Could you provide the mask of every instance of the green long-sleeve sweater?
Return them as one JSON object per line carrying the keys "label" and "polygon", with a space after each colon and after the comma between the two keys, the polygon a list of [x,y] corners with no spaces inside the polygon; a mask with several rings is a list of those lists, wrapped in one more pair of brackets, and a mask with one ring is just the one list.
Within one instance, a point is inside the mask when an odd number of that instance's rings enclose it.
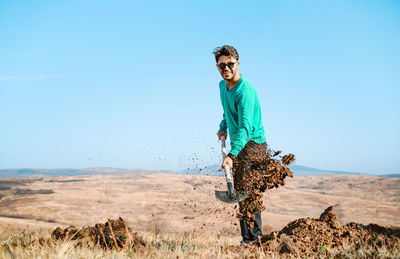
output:
{"label": "green long-sleeve sweater", "polygon": [[231,149],[230,153],[236,156],[243,149],[247,142],[251,140],[257,143],[264,143],[266,139],[261,117],[261,110],[257,94],[255,88],[242,76],[235,86],[228,91],[225,79],[219,83],[221,103],[222,103],[224,113],[223,118],[220,124],[220,131],[225,131],[229,130],[229,135],[231,142]]}

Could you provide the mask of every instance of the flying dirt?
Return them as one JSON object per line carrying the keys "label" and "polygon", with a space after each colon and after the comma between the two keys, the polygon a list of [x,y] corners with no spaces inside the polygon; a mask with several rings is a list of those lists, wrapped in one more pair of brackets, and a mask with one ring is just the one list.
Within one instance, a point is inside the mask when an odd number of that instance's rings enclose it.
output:
{"label": "flying dirt", "polygon": [[280,155],[281,151],[273,151],[270,149],[265,150],[258,150],[250,159],[253,163],[244,163],[237,166],[244,167],[233,171],[233,176],[234,174],[236,188],[240,190],[245,190],[248,195],[247,199],[241,202],[241,209],[237,214],[237,218],[244,218],[251,228],[254,223],[255,211],[258,210],[263,211],[265,208],[262,198],[265,191],[270,189],[277,188],[284,185],[286,177],[293,177],[293,172],[288,167],[295,159],[294,154],[288,154],[282,157]]}

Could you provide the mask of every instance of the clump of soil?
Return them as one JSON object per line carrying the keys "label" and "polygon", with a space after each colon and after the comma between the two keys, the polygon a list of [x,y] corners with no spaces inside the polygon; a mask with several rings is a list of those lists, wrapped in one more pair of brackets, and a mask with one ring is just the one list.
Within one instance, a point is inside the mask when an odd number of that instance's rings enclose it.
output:
{"label": "clump of soil", "polygon": [[58,227],[52,232],[51,236],[53,240],[59,240],[63,241],[68,240],[77,240],[79,245],[88,245],[95,244],[106,249],[119,249],[128,246],[132,247],[135,250],[143,248],[148,246],[148,244],[128,227],[126,222],[121,217],[117,220],[109,220],[104,224],[97,224],[93,227],[84,227],[80,229],[72,225],[64,229]]}
{"label": "clump of soil", "polygon": [[326,209],[321,215],[319,219],[305,218],[298,219],[290,223],[281,230],[263,236],[260,240],[252,244],[263,248],[264,251],[278,252],[282,255],[303,257],[314,256],[316,257],[345,255],[351,253],[356,253],[360,249],[370,249],[370,255],[374,257],[378,255],[379,251],[393,251],[393,249],[400,249],[400,227],[384,227],[374,224],[365,225],[353,222],[343,226],[338,220],[335,212],[332,206]]}
{"label": "clump of soil", "polygon": [[239,203],[239,211],[236,217],[245,219],[250,227],[254,227],[254,220],[256,211],[261,211],[265,210],[262,198],[265,191],[270,189],[277,188],[284,185],[286,177],[293,177],[293,173],[288,167],[295,159],[294,154],[288,154],[284,156],[280,156],[281,151],[274,151],[266,148],[266,145],[255,145],[249,142],[239,154],[237,158],[234,162],[233,173],[235,184],[235,190],[244,191],[249,195],[247,199]]}

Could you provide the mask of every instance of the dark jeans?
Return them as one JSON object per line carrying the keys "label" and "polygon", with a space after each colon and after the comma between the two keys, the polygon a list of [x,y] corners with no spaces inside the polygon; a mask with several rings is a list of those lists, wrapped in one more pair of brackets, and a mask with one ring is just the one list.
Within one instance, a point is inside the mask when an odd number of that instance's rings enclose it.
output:
{"label": "dark jeans", "polygon": [[261,211],[264,209],[262,203],[262,191],[260,191],[258,185],[257,187],[253,184],[260,181],[257,180],[259,170],[258,172],[255,168],[262,158],[266,156],[267,147],[266,143],[258,144],[253,141],[249,141],[238,155],[234,162],[233,168],[234,184],[236,190],[246,191],[249,196],[246,200],[239,202],[239,211],[241,216],[240,221],[241,234],[244,241],[249,241],[256,240],[258,236],[262,235],[262,228]]}
{"label": "dark jeans", "polygon": [[252,241],[257,240],[257,236],[262,236],[262,226],[261,213],[258,209],[255,213],[255,216],[253,224],[254,224],[252,229],[244,218],[240,218],[240,225],[241,233],[243,241]]}

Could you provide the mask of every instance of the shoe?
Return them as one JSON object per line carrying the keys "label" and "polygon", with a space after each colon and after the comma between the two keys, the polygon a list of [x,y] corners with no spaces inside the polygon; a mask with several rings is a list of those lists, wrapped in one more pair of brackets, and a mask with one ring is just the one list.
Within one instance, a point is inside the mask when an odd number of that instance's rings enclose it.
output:
{"label": "shoe", "polygon": [[241,240],[240,242],[240,246],[248,244],[250,241],[246,240]]}
{"label": "shoe", "polygon": [[240,243],[240,245],[247,245],[255,241],[256,240],[241,240]]}

